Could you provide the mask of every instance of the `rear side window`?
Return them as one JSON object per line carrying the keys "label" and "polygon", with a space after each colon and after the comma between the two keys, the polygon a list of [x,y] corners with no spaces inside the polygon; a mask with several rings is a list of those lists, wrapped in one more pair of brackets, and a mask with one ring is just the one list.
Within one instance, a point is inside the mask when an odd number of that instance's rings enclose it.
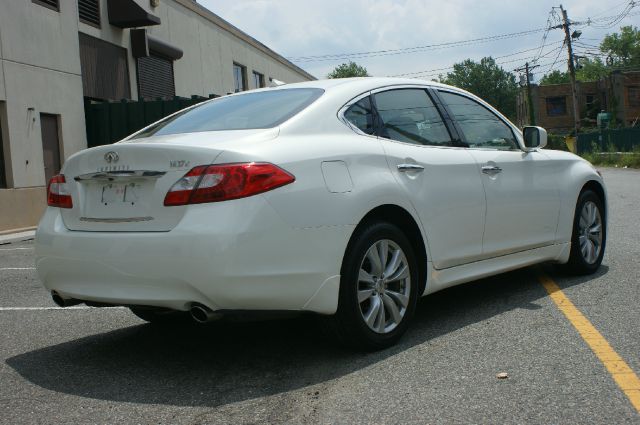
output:
{"label": "rear side window", "polygon": [[460,126],[470,147],[500,150],[514,150],[518,149],[516,141],[513,132],[509,126],[496,115],[484,106],[473,100],[464,96],[448,92],[440,91],[440,96],[448,106],[455,119]]}
{"label": "rear side window", "polygon": [[366,134],[373,134],[375,130],[374,126],[373,113],[370,98],[367,96],[353,105],[344,113],[344,117],[357,128]]}
{"label": "rear side window", "polygon": [[224,97],[203,104],[165,119],[146,129],[132,138],[138,138],[183,133],[230,130],[258,129],[275,127],[292,117],[307,107],[323,94],[325,90],[314,88],[300,88],[272,90]]}
{"label": "rear side window", "polygon": [[428,145],[452,146],[450,135],[436,107],[424,89],[397,89],[374,94],[376,107],[381,119],[381,136],[387,138],[403,142]]}

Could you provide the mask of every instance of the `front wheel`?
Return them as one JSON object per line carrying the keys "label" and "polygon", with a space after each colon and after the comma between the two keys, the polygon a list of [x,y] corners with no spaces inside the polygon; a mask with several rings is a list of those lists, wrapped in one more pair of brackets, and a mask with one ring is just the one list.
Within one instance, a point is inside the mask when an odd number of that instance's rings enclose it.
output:
{"label": "front wheel", "polygon": [[328,327],[341,342],[359,348],[371,350],[381,349],[395,344],[407,329],[417,303],[419,283],[417,262],[411,245],[402,231],[394,225],[384,222],[373,222],[365,226],[354,235],[346,251],[342,266],[338,310],[334,316],[327,318]]}
{"label": "front wheel", "polygon": [[591,274],[597,271],[602,261],[605,249],[606,241],[606,226],[604,206],[603,202],[597,194],[590,190],[585,190],[580,195],[577,203],[573,226],[571,252],[569,260],[565,267],[570,273],[581,275]]}

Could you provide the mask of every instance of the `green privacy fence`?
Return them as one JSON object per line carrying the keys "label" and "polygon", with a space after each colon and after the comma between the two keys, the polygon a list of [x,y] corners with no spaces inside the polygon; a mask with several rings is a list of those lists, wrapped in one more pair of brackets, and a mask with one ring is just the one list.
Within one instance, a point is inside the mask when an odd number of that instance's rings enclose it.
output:
{"label": "green privacy fence", "polygon": [[640,147],[640,127],[634,127],[632,128],[612,129],[602,130],[602,132],[584,133],[578,135],[577,140],[577,153],[591,152],[595,149],[599,151],[606,151],[629,152]]}
{"label": "green privacy fence", "polygon": [[[191,98],[177,97],[170,99],[146,100],[133,101],[129,100],[123,100],[119,102],[97,102],[85,97],[85,113],[86,129],[88,148],[113,143],[158,120],[177,111],[208,99],[200,96],[192,96]],[[219,97],[212,94],[209,98]]]}

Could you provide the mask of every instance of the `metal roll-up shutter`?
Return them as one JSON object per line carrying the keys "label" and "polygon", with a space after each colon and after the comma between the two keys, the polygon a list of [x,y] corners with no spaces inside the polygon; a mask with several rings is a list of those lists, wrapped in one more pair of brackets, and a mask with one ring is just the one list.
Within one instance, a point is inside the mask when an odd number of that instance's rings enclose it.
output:
{"label": "metal roll-up shutter", "polygon": [[82,75],[83,91],[85,97],[117,100],[130,98],[130,87],[127,57],[127,50],[121,47],[87,35],[83,33],[79,33],[80,58]]}
{"label": "metal roll-up shutter", "polygon": [[163,98],[171,98],[175,96],[175,87],[174,78],[173,61],[150,52],[150,56],[137,58],[137,70],[139,97],[148,99]]}

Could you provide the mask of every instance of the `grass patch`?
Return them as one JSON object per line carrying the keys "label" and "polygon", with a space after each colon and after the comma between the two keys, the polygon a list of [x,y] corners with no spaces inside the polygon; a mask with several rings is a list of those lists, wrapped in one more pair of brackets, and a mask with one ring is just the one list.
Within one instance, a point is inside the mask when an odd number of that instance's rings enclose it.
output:
{"label": "grass patch", "polygon": [[612,167],[617,168],[633,168],[640,169],[640,147],[636,147],[632,152],[614,152],[610,151],[606,152],[600,152],[596,150],[590,152],[586,152],[581,155],[582,157],[596,166]]}

